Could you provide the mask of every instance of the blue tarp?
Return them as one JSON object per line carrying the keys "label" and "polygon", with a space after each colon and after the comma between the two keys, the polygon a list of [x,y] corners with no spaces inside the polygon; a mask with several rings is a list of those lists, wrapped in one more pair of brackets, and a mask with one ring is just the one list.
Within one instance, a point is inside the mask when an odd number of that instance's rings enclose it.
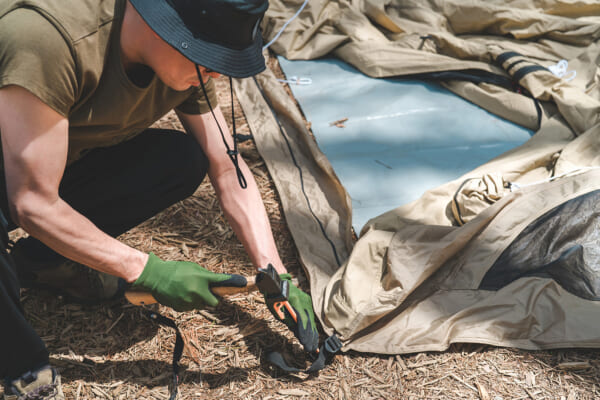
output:
{"label": "blue tarp", "polygon": [[[401,79],[378,79],[367,77],[349,65],[336,59],[325,59],[306,61],[289,61],[279,56],[280,65],[287,77],[308,78],[313,82],[307,85],[289,84],[311,126],[319,147],[328,158],[352,200],[354,229],[358,232],[369,219],[420,197],[423,192],[455,179],[498,155],[525,142],[533,134],[529,130],[496,116],[457,96],[435,83]],[[330,124],[346,118],[342,128]]]}

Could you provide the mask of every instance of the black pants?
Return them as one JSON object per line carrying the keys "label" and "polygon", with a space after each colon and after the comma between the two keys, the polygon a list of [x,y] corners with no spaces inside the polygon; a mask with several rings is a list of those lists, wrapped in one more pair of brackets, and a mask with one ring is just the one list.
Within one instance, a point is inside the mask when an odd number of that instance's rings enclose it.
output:
{"label": "black pants", "polygon": [[[60,197],[86,217],[107,234],[116,237],[175,203],[192,195],[207,174],[208,161],[201,148],[191,136],[175,131],[149,129],[131,140],[112,147],[93,150],[81,159],[66,168],[60,187]],[[0,251],[0,378],[15,378],[28,371],[48,363],[48,352],[43,342],[25,318],[19,299],[19,286],[14,265],[6,253],[4,244]],[[59,259],[60,256],[35,239],[28,238],[27,248],[32,250],[32,256],[41,259]],[[5,181],[2,173],[0,185],[0,207],[8,223],[8,231],[17,227],[9,218]]]}

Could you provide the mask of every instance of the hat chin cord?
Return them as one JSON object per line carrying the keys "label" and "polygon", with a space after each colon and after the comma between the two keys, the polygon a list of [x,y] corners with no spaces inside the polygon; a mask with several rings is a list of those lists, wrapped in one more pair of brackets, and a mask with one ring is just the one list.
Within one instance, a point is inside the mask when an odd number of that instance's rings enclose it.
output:
{"label": "hat chin cord", "polygon": [[212,115],[217,125],[223,142],[226,148],[226,152],[235,167],[237,177],[241,188],[246,190],[247,186],[247,182],[240,168],[238,157],[239,153],[237,147],[235,117],[234,112],[233,85],[231,76],[229,77],[230,91],[232,114],[233,145],[233,149],[229,146],[219,122],[216,117],[207,92],[198,64],[195,64],[196,70],[203,93]]}

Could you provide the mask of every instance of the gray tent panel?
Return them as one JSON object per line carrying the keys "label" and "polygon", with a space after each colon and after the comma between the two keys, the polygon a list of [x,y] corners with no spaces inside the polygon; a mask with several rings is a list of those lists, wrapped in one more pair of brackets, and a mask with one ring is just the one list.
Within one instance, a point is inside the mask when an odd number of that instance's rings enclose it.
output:
{"label": "gray tent panel", "polygon": [[[279,56],[281,68],[290,80],[290,87],[311,125],[311,129],[320,148],[328,158],[352,200],[354,229],[358,232],[368,220],[394,207],[417,199],[427,190],[454,179],[529,139],[531,131],[499,117],[457,96],[434,82],[403,79],[376,79],[367,76],[340,60],[330,58],[306,61],[291,61]],[[294,84],[292,77],[310,79],[311,84]],[[344,119],[343,128],[331,123]]]}
{"label": "gray tent panel", "polygon": [[600,300],[600,191],[594,191],[570,200],[553,209],[540,217],[523,230],[502,254],[486,274],[481,283],[480,288],[486,290],[497,290],[515,280],[530,276],[537,276],[552,279],[573,295],[589,300],[596,301]]}

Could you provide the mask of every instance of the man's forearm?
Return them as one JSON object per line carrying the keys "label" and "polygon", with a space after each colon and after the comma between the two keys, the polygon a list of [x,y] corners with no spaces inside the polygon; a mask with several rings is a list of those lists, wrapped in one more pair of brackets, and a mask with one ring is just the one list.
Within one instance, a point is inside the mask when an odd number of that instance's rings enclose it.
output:
{"label": "man's forearm", "polygon": [[280,258],[273,236],[271,228],[260,193],[251,172],[243,160],[240,160],[240,167],[247,181],[247,189],[242,189],[239,184],[235,169],[227,169],[217,176],[209,170],[209,176],[219,198],[221,207],[229,223],[232,227],[238,238],[243,244],[253,263],[257,268],[262,268],[271,263],[280,274],[287,271]]}
{"label": "man's forearm", "polygon": [[59,187],[66,165],[68,150],[68,120],[27,90],[18,86],[8,86],[0,90],[0,125],[6,189],[13,220],[29,233],[62,255],[98,270],[122,277],[130,281],[140,274],[145,264],[145,254],[130,248],[102,232],[82,215],[73,209],[59,197]]}
{"label": "man's forearm", "polygon": [[124,244],[106,234],[99,229],[90,221],[72,208],[61,199],[49,204],[43,200],[31,199],[27,207],[18,211],[18,222],[25,231],[62,255],[68,258],[97,270],[122,278],[129,282],[133,282],[141,273],[147,261],[147,255]]}
{"label": "man's forearm", "polygon": [[242,158],[238,158],[240,168],[247,181],[247,189],[241,189],[235,169],[228,156],[220,134],[222,128],[224,137],[230,148],[234,147],[233,140],[224,117],[220,109],[217,106],[214,110],[215,119],[211,113],[196,115],[190,115],[178,113],[180,120],[188,132],[194,135],[202,147],[209,160],[209,177],[219,199],[222,210],[237,236],[244,246],[256,268],[266,267],[270,262],[281,273],[285,274],[286,270],[279,256],[272,233],[267,214],[255,181],[251,172]]}

